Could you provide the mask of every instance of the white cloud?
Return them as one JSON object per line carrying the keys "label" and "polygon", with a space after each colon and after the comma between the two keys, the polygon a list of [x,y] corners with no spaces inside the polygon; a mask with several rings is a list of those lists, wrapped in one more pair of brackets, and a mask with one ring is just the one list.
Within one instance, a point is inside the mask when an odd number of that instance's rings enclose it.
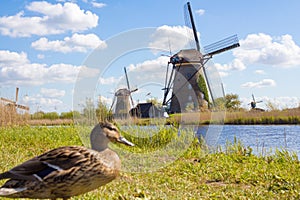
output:
{"label": "white cloud", "polygon": [[37,57],[39,59],[44,59],[45,57],[45,55],[43,54],[38,54]]}
{"label": "white cloud", "polygon": [[51,112],[58,110],[61,111],[67,111],[71,110],[71,107],[68,105],[63,103],[63,101],[59,99],[50,97],[46,97],[41,94],[36,94],[32,95],[27,95],[25,99],[22,100],[26,103],[24,104],[27,105],[30,107],[30,112],[33,113],[38,111]]}
{"label": "white cloud", "polygon": [[17,65],[21,65],[29,63],[29,61],[25,52],[17,53],[18,52],[13,52],[5,50],[0,50],[0,67],[9,66]]}
{"label": "white cloud", "polygon": [[105,3],[101,3],[94,1],[91,2],[91,3],[93,7],[98,8],[102,8],[106,6],[106,4]]}
{"label": "white cloud", "polygon": [[151,48],[155,48],[162,49],[168,52],[169,52],[171,49],[172,53],[177,53],[179,50],[187,48],[191,48],[190,45],[190,41],[194,41],[193,37],[189,34],[191,30],[187,27],[183,26],[169,26],[166,25],[158,27],[154,34],[152,36],[152,42],[150,42],[149,47]]}
{"label": "white cloud", "polygon": [[40,92],[43,96],[53,98],[57,98],[65,96],[65,90],[51,89],[45,88],[41,88]]}
{"label": "white cloud", "polygon": [[100,94],[99,98],[99,102],[100,101],[110,107],[112,105],[113,99],[112,98],[108,98],[104,96],[101,96]]}
{"label": "white cloud", "polygon": [[38,50],[45,51],[53,51],[66,53],[71,52],[86,52],[90,49],[101,48],[106,48],[106,43],[100,39],[97,35],[93,34],[85,34],[87,35],[79,34],[76,33],[71,36],[73,37],[65,37],[64,40],[60,40],[50,41],[46,38],[44,37],[36,41],[31,44],[32,47]]}
{"label": "white cloud", "polygon": [[263,79],[262,81],[256,82],[247,82],[241,85],[241,87],[248,88],[257,88],[268,87],[272,87],[276,86],[276,82],[274,80],[270,79]]}
{"label": "white cloud", "polygon": [[77,75],[79,71],[83,71],[82,76],[87,77],[91,77],[96,76],[99,72],[99,70],[89,68],[85,66],[74,66],[74,65],[59,63],[61,64],[54,64],[49,66],[45,64],[35,63],[30,63],[28,59],[26,54],[22,52],[21,53],[4,51],[0,51],[0,83],[6,85],[41,85],[47,83],[59,82],[68,83],[73,83],[77,79]]}
{"label": "white cloud", "polygon": [[229,73],[228,72],[220,71],[219,72],[220,77],[225,77],[229,75]]}
{"label": "white cloud", "polygon": [[222,72],[223,70],[223,72],[234,71],[241,71],[246,69],[246,67],[243,62],[240,62],[242,61],[238,59],[234,59],[231,63],[227,64],[222,64],[224,65],[217,63],[215,65],[216,69]]}
{"label": "white cloud", "polygon": [[255,72],[253,73],[257,74],[262,75],[266,74],[264,70],[255,70]]}
{"label": "white cloud", "polygon": [[161,56],[156,59],[151,60],[147,60],[141,63],[133,64],[132,64],[127,67],[128,69],[129,75],[132,80],[131,82],[136,84],[137,85],[141,85],[147,82],[151,82],[164,83],[167,67],[167,63],[169,59],[168,57]]}
{"label": "white cloud", "polygon": [[292,35],[285,35],[278,37],[272,37],[268,35],[263,33],[257,34],[251,34],[247,36],[245,40],[240,40],[240,47],[233,51],[233,55],[244,63],[249,64],[261,64],[286,68],[291,67],[296,67],[294,66],[300,67],[300,48],[293,40]]}
{"label": "white cloud", "polygon": [[108,85],[117,84],[120,80],[120,78],[110,77],[106,78],[100,77],[99,82],[100,84],[104,85]]}
{"label": "white cloud", "polygon": [[198,9],[197,11],[196,9],[196,14],[200,15],[201,16],[205,14],[205,10],[203,9]]}
{"label": "white cloud", "polygon": [[0,17],[0,33],[3,35],[7,35],[13,37],[28,37],[32,35],[43,35],[58,34],[63,33],[67,31],[83,31],[92,28],[96,27],[98,24],[98,16],[90,11],[85,11],[81,9],[77,4],[71,2],[52,4],[45,1],[33,1],[25,8],[29,11],[36,13],[36,16],[26,17],[24,10],[16,14],[16,15]]}

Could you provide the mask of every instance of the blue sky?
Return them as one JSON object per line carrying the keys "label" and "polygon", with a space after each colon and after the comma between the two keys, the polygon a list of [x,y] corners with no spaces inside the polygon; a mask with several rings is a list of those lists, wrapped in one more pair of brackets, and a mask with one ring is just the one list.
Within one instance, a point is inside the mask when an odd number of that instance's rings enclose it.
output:
{"label": "blue sky", "polygon": [[[140,89],[133,96],[135,103],[141,102],[150,97],[162,98],[163,94],[161,90],[168,59],[160,53],[169,54],[169,50],[175,53],[182,48],[188,47],[184,18],[183,6],[188,1],[154,0],[109,1],[91,0],[68,0],[38,1],[5,0],[1,2],[0,13],[0,96],[14,100],[15,86],[20,88],[19,103],[30,106],[32,113],[38,110],[59,112],[70,111],[74,108],[79,109],[86,96],[92,96],[95,100],[99,96],[110,105],[112,101],[114,92],[120,87],[124,87],[125,83],[123,67],[127,67],[131,87]],[[209,63],[217,68],[225,88],[226,93],[237,93],[246,108],[251,100],[251,95],[255,94],[256,100],[263,100],[259,107],[267,108],[265,104],[270,102],[279,108],[295,107],[299,105],[300,95],[298,90],[300,69],[300,32],[296,21],[299,17],[300,1],[292,0],[286,2],[277,0],[251,1],[232,0],[228,1],[205,0],[191,1],[192,7],[197,28],[200,35],[201,47],[235,34],[239,36],[241,47],[215,56]],[[80,83],[88,80],[93,85]],[[159,47],[159,52],[154,50]],[[108,56],[113,56],[109,61]],[[85,91],[90,94],[85,95]]]}

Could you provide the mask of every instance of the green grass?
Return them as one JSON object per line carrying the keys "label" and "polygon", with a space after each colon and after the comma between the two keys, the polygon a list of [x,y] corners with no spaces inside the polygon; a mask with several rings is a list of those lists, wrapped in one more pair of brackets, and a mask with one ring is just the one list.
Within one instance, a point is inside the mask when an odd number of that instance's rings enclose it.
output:
{"label": "green grass", "polygon": [[[300,199],[300,166],[298,158],[295,155],[285,151],[276,151],[274,155],[261,157],[253,155],[250,148],[246,148],[238,141],[232,144],[228,143],[224,148],[213,153],[207,153],[201,144],[193,140],[189,147],[176,161],[149,173],[122,172],[120,177],[105,186],[86,194],[71,199],[168,199]],[[31,127],[25,126],[21,127],[0,128],[0,172],[7,170],[16,165],[32,157],[52,148],[67,145],[82,145],[79,135],[79,130],[74,127],[55,127],[51,128],[43,127]],[[144,153],[151,152],[158,149],[166,142],[170,141],[170,137],[177,137],[177,135],[167,130],[160,130],[161,141],[157,134],[152,136],[155,138],[151,140],[146,138],[142,140],[127,134],[138,145],[131,149],[132,153]]]}

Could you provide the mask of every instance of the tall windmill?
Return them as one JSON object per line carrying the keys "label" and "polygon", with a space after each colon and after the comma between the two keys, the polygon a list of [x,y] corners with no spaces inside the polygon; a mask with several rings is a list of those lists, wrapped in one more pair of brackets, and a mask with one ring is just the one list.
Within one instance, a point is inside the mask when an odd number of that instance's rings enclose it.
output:
{"label": "tall windmill", "polygon": [[[185,18],[186,24],[192,31],[194,40],[195,48],[185,50],[181,50],[170,58],[167,69],[164,91],[163,105],[168,106],[169,104],[169,113],[179,113],[186,110],[190,105],[196,110],[197,110],[206,104],[204,97],[205,91],[202,91],[198,84],[199,77],[202,76],[208,89],[212,103],[214,103],[214,98],[207,74],[205,64],[215,55],[234,48],[239,47],[239,43],[237,35],[232,36],[220,41],[204,47],[206,53],[202,54],[200,51],[200,45],[190,3],[188,2],[185,6]],[[172,89],[172,95],[168,100],[167,97]],[[169,69],[171,63],[172,68],[170,71]]]}
{"label": "tall windmill", "polygon": [[129,112],[132,107],[134,107],[134,102],[132,98],[131,93],[132,93],[138,90],[137,88],[132,90],[131,91],[130,86],[126,68],[124,67],[125,76],[127,85],[127,88],[123,88],[119,89],[115,92],[111,110],[114,105],[114,117],[117,118],[125,119],[129,117]]}
{"label": "tall windmill", "polygon": [[28,113],[29,111],[29,107],[24,105],[18,104],[18,99],[19,89],[20,88],[16,87],[15,100],[15,101],[1,97],[0,100],[1,104],[2,104],[10,108],[15,111],[20,110],[22,112]]}

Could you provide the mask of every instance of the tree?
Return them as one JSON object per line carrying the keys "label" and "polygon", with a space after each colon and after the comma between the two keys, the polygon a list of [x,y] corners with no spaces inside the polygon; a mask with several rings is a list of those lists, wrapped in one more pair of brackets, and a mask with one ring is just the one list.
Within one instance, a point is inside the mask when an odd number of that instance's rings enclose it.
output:
{"label": "tree", "polygon": [[112,118],[112,113],[109,109],[104,102],[101,101],[101,98],[98,102],[98,104],[96,110],[96,115],[99,121],[104,121],[104,120]]}
{"label": "tree", "polygon": [[199,75],[198,80],[198,85],[200,89],[200,90],[204,95],[204,101],[205,99],[208,103],[209,106],[209,96],[207,87],[206,82],[202,75]]}
{"label": "tree", "polygon": [[241,102],[238,98],[240,97],[236,94],[227,94],[225,97],[225,108],[230,111],[236,111],[240,109]]}
{"label": "tree", "polygon": [[51,119],[49,120],[59,119],[59,114],[56,112],[49,112],[44,114],[44,119]]}
{"label": "tree", "polygon": [[67,119],[80,118],[80,112],[76,111],[70,111],[68,112],[63,112],[60,114],[60,118],[63,119]]}
{"label": "tree", "polygon": [[151,104],[158,106],[163,104],[160,102],[159,101],[156,97],[148,99],[145,101],[148,103],[153,103]]}

